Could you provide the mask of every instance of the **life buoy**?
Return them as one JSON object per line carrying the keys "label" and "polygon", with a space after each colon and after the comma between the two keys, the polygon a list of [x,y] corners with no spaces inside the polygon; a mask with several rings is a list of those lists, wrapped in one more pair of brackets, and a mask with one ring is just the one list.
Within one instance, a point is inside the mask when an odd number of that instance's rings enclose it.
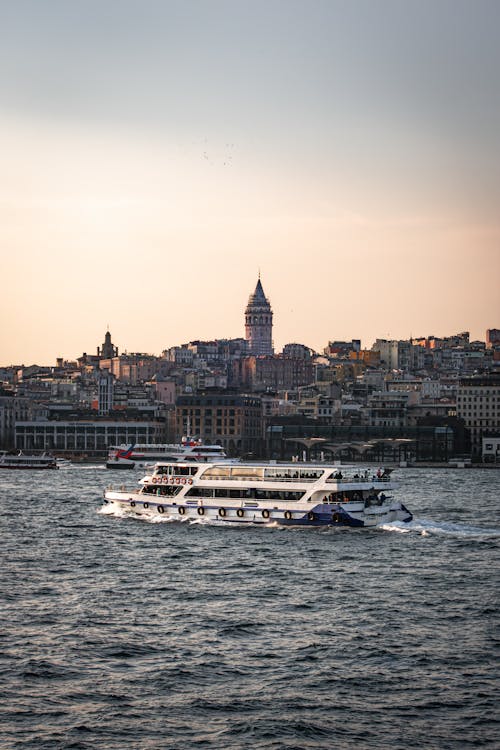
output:
{"label": "life buoy", "polygon": [[309,511],[307,516],[308,520],[312,521],[315,520],[315,515],[313,511]]}
{"label": "life buoy", "polygon": [[149,504],[148,502],[144,502],[143,505],[144,509],[148,509],[149,508]]}
{"label": "life buoy", "polygon": [[291,512],[287,510],[284,514],[285,519],[290,520],[292,518],[292,514]]}
{"label": "life buoy", "polygon": [[175,482],[176,484],[180,484],[180,477],[175,477]]}
{"label": "life buoy", "polygon": [[225,508],[221,508],[218,510],[218,514],[222,517],[226,516],[226,510]]}
{"label": "life buoy", "polygon": [[168,483],[168,476],[164,476],[162,480],[164,484]]}
{"label": "life buoy", "polygon": [[184,515],[185,513],[185,508],[184,506],[180,506],[178,509],[178,512],[180,515]]}
{"label": "life buoy", "polygon": [[163,506],[159,505],[157,508],[158,513],[162,514],[163,512],[164,514],[164,510]]}
{"label": "life buoy", "polygon": [[175,477],[171,476],[169,479],[170,484],[174,484],[175,480]]}
{"label": "life buoy", "polygon": [[190,478],[186,481],[188,481],[188,484],[192,485],[193,484],[193,480],[194,479]]}
{"label": "life buoy", "polygon": [[182,477],[180,481],[182,484],[186,484],[186,478],[184,477]]}
{"label": "life buoy", "polygon": [[268,509],[264,509],[262,512],[262,517],[265,518],[269,518],[270,514],[269,510]]}
{"label": "life buoy", "polygon": [[238,517],[240,517],[240,518],[244,516],[244,510],[242,508],[238,508],[236,512]]}
{"label": "life buoy", "polygon": [[152,483],[156,484],[157,482],[157,478],[153,476],[152,479]]}
{"label": "life buoy", "polygon": [[205,510],[204,508],[200,506],[197,510],[198,515],[203,516],[205,512]]}
{"label": "life buoy", "polygon": [[135,501],[131,501],[130,503],[131,507],[135,507],[136,504]]}

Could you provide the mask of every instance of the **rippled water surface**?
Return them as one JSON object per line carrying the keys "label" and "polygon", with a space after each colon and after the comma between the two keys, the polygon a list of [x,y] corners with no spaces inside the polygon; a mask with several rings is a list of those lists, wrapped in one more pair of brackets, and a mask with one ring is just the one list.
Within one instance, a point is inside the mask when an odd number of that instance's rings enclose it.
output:
{"label": "rippled water surface", "polygon": [[[288,529],[214,525],[143,518],[102,510],[102,492],[111,474],[101,467],[79,466],[52,472],[0,472],[2,569],[0,623],[0,748],[140,750],[167,748],[298,750],[309,748],[499,748],[500,729],[498,713],[500,470],[398,470],[399,496],[416,516],[411,525],[393,524],[377,530],[333,529]],[[134,485],[140,474],[129,472],[111,480]]]}

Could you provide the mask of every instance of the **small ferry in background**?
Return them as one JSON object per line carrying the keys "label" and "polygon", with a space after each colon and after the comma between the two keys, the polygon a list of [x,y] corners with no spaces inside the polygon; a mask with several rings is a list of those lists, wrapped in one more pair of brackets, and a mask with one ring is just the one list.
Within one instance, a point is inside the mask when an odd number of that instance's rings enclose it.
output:
{"label": "small ferry in background", "polygon": [[164,514],[175,520],[190,520],[199,519],[230,523],[267,525],[374,527],[384,523],[396,521],[410,522],[413,517],[409,510],[391,494],[396,486],[391,477],[391,470],[360,471],[354,467],[299,463],[284,464],[256,463],[205,463],[183,461],[157,463],[153,471],[140,480],[140,489],[132,490],[108,488],[104,494],[104,503],[139,514],[152,515]]}
{"label": "small ferry in background", "polygon": [[106,467],[110,469],[132,469],[137,465],[152,464],[159,461],[175,462],[185,460],[200,462],[210,462],[222,461],[227,458],[222,446],[205,444],[200,440],[193,438],[185,437],[180,444],[139,444],[112,446],[109,451]]}
{"label": "small ferry in background", "polygon": [[25,454],[20,451],[13,454],[3,450],[0,454],[0,469],[58,469],[57,461],[54,457],[44,453],[40,455],[31,455]]}

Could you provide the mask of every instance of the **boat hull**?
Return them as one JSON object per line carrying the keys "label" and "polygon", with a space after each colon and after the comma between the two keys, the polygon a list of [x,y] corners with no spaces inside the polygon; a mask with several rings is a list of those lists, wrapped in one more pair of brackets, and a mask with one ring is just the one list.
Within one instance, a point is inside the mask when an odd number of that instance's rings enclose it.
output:
{"label": "boat hull", "polygon": [[106,462],[106,469],[119,470],[133,469],[135,466],[135,462],[125,459],[119,459]]}
{"label": "boat hull", "polygon": [[267,507],[263,504],[258,507],[249,508],[241,505],[213,505],[202,502],[176,503],[169,503],[154,497],[146,497],[140,493],[131,493],[115,490],[107,490],[104,496],[104,503],[140,515],[155,516],[160,515],[171,520],[186,521],[200,520],[221,522],[229,524],[248,524],[294,526],[313,526],[364,527],[369,528],[396,521],[410,522],[413,516],[402,503],[392,502],[380,505],[375,508],[365,508],[363,503],[349,504],[322,505],[306,508]]}
{"label": "boat hull", "polygon": [[3,470],[55,470],[59,468],[57,465],[4,465],[0,464],[0,469]]}

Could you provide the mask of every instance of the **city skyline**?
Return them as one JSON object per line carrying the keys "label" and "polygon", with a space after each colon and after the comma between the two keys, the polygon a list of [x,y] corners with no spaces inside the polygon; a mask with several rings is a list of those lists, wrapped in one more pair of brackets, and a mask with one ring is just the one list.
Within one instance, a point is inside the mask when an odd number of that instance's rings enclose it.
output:
{"label": "city skyline", "polygon": [[486,329],[499,326],[500,230],[500,93],[498,84],[500,5],[486,0],[475,3],[445,0],[429,9],[417,2],[286,2],[256,3],[134,2],[38,3],[30,0],[3,9],[0,54],[0,135],[3,180],[0,189],[0,241],[2,268],[0,364],[54,363],[57,357],[72,359],[97,344],[108,325],[120,350],[157,353],[190,340],[244,337],[244,309],[259,272],[274,313],[273,337],[276,352],[292,341],[320,351],[330,340],[360,338],[367,348],[378,338],[403,339],[470,331],[472,340],[484,340]]}

